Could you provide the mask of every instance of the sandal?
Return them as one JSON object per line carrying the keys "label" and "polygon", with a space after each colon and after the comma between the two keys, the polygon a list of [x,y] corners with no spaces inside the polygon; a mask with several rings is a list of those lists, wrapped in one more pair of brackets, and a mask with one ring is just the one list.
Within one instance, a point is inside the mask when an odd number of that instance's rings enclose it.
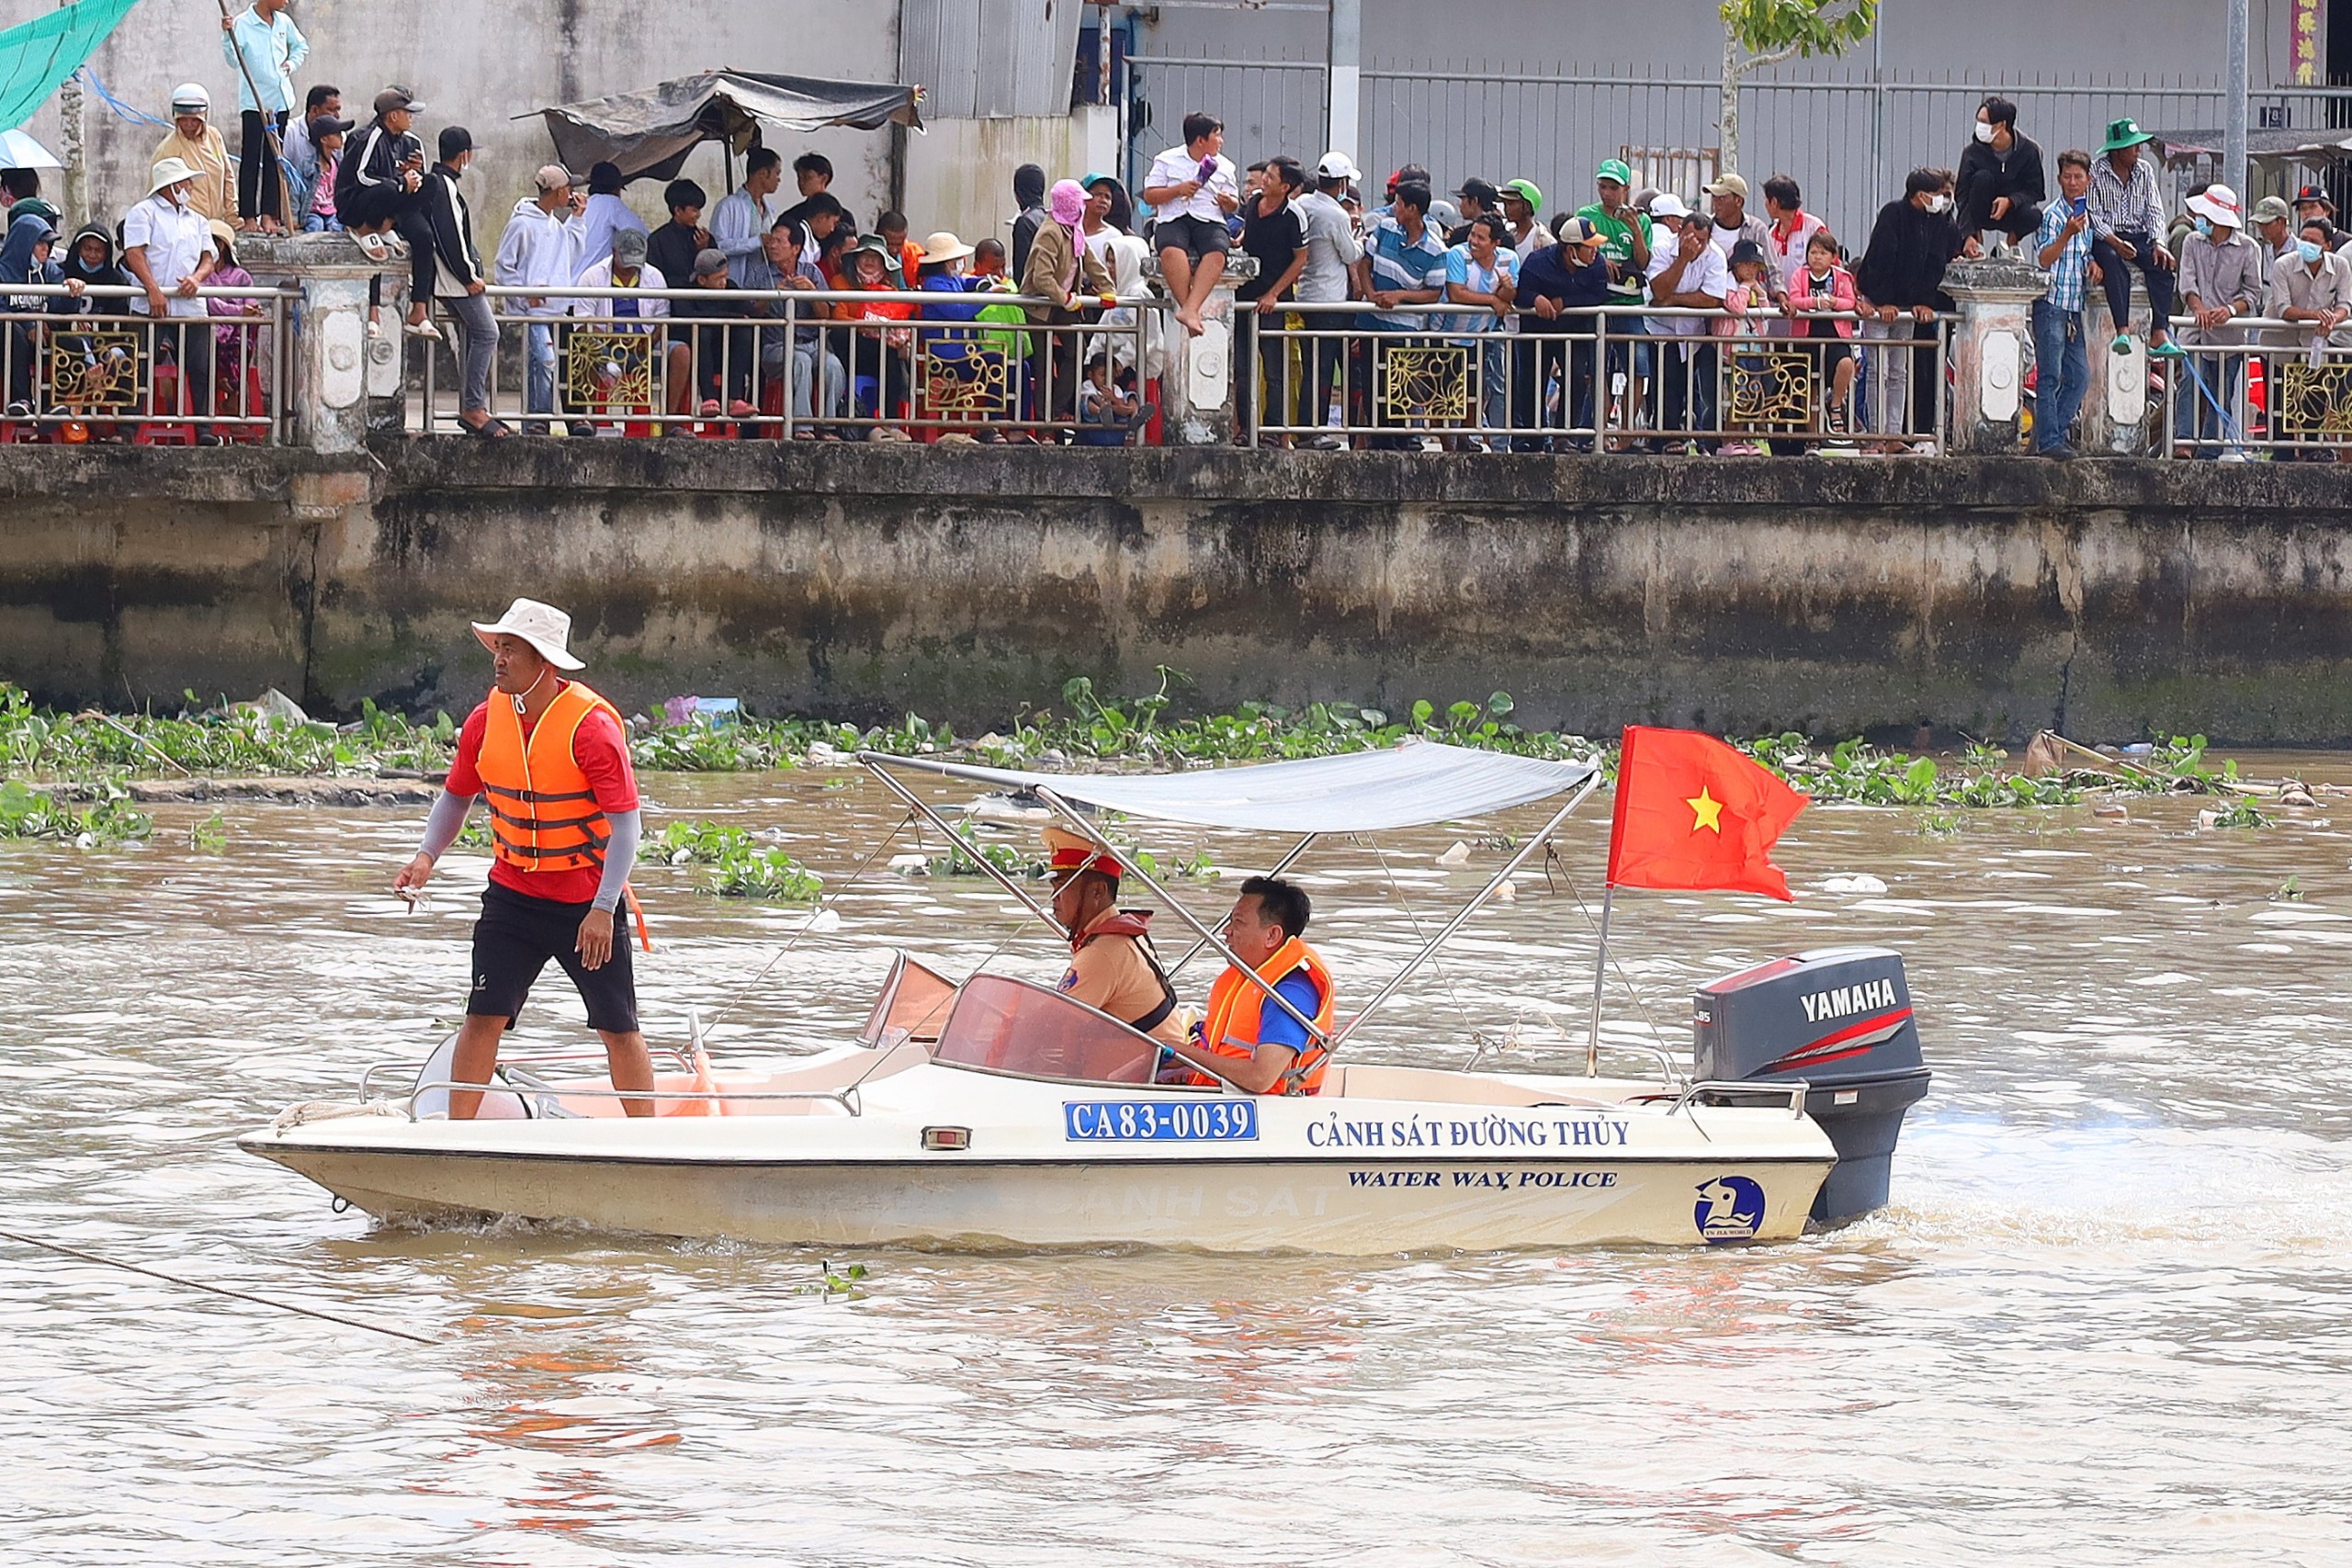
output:
{"label": "sandal", "polygon": [[379,233],[371,232],[352,235],[353,240],[370,259],[380,262],[388,259],[389,252],[384,237]]}
{"label": "sandal", "polygon": [[459,422],[468,434],[478,438],[492,440],[504,439],[512,436],[513,432],[499,420],[493,417],[486,420],[481,425],[471,425]]}

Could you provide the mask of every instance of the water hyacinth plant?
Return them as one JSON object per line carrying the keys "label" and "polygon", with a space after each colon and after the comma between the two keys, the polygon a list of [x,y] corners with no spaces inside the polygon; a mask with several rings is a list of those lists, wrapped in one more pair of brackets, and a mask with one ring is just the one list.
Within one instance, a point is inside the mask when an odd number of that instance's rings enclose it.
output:
{"label": "water hyacinth plant", "polygon": [[[1229,711],[1175,717],[1177,694],[1191,683],[1180,671],[1160,666],[1151,693],[1108,699],[1083,675],[1065,682],[1058,709],[1024,709],[1010,726],[967,739],[916,713],[872,728],[797,717],[672,724],[659,712],[630,720],[632,759],[641,771],[726,773],[842,766],[856,750],[955,755],[991,765],[1040,769],[1110,764],[1144,770],[1311,757],[1385,748],[1410,737],[1543,758],[1587,761],[1614,770],[1616,746],[1572,733],[1526,728],[1513,721],[1517,705],[1507,691],[1441,706],[1424,698],[1397,712],[1320,700],[1297,707],[1248,701]],[[457,728],[445,712],[416,721],[364,703],[359,720],[339,726],[275,716],[249,705],[201,708],[192,693],[180,715],[66,713],[37,709],[22,691],[0,682],[0,776],[30,784],[107,783],[135,775],[426,774],[447,768]],[[1984,808],[2074,805],[2090,795],[2244,792],[2234,762],[2209,761],[2203,736],[2175,737],[2135,758],[2104,758],[2067,744],[2056,761],[2028,771],[1997,748],[1972,743],[1956,760],[1913,756],[1851,739],[1823,745],[1793,731],[1747,741],[1746,750],[1817,801],[1912,807]],[[940,874],[961,874],[971,852],[950,847]]]}
{"label": "water hyacinth plant", "polygon": [[699,864],[710,868],[701,880],[702,890],[714,895],[789,903],[813,903],[822,896],[822,879],[781,849],[763,842],[744,828],[699,820],[684,820],[668,823],[648,846],[648,859],[675,865]]}

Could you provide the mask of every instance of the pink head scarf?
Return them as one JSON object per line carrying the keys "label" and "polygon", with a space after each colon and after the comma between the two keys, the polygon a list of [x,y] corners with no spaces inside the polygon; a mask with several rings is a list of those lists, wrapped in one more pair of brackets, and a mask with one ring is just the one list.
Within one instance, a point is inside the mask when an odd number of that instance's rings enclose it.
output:
{"label": "pink head scarf", "polygon": [[1076,230],[1082,224],[1087,198],[1085,188],[1076,181],[1065,179],[1054,185],[1049,194],[1049,210],[1053,219],[1066,227]]}

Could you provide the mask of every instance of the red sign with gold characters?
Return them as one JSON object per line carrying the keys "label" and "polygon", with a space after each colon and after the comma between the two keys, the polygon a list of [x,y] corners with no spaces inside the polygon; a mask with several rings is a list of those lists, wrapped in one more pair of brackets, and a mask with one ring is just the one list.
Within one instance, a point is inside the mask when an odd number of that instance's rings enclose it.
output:
{"label": "red sign with gold characters", "polygon": [[2321,16],[2320,0],[2292,0],[2291,21],[2291,39],[2292,81],[2299,85],[2316,85],[2320,81]]}

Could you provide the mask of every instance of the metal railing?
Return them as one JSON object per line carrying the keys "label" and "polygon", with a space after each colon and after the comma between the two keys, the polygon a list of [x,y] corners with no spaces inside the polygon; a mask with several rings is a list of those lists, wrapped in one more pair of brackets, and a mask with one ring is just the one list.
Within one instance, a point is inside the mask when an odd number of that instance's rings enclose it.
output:
{"label": "metal railing", "polygon": [[[2151,376],[2162,378],[2162,387],[2151,387],[2148,418],[2140,430],[2144,455],[2246,460],[2261,456],[2282,461],[2336,461],[2352,444],[2352,324],[2321,336],[2310,321],[2290,322],[2278,318],[2236,318],[2222,328],[2199,329],[2191,317],[2173,320],[2173,332],[2186,353],[2152,361]],[[2088,344],[2092,376],[2101,375],[2105,346],[2096,342]]]}
{"label": "metal railing", "polygon": [[156,319],[130,310],[130,300],[146,299],[143,288],[97,285],[77,292],[65,285],[0,285],[0,378],[5,378],[6,401],[0,408],[0,444],[123,442],[145,445],[192,445],[241,441],[276,445],[283,441],[289,292],[264,288],[200,288],[193,297],[174,297],[205,312]]}
{"label": "metal railing", "polygon": [[[1401,305],[1382,312],[1366,304],[1295,304],[1267,316],[1243,314],[1236,350],[1244,440],[1256,444],[1469,451],[1666,452],[1701,447],[1736,454],[1851,446],[1942,452],[1951,317],[1918,321],[1905,312],[1893,323],[1832,312],[1730,314],[1721,310],[1612,306],[1543,319],[1526,311],[1502,321],[1490,310],[1447,304]],[[1811,323],[1859,325],[1858,335],[1796,336]]]}
{"label": "metal railing", "polygon": [[[1050,308],[1046,299],[994,292],[570,288],[558,295],[523,288],[489,288],[502,352],[491,355],[487,408],[497,420],[530,434],[562,427],[571,434],[875,440],[1072,440],[1083,445],[1124,445],[1147,436],[1168,302],[1155,298],[1121,299],[1107,310],[1096,300],[1031,321],[1027,307]],[[462,324],[445,313],[441,342],[425,345],[422,430],[446,433],[458,424],[449,392],[463,389]],[[500,374],[508,362],[523,366],[521,377]],[[545,301],[540,314],[526,314],[526,301]]]}

